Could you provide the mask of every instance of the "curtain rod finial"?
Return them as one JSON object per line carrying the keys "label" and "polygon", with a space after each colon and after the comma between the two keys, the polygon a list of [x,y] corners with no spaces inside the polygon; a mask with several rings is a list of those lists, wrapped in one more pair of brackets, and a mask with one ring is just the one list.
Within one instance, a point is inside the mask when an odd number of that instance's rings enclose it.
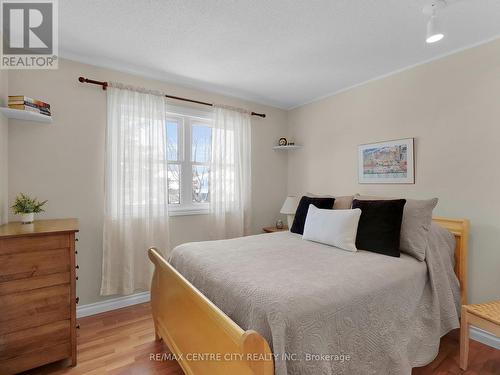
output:
{"label": "curtain rod finial", "polygon": [[78,78],[78,80],[79,82],[84,83],[85,82],[85,78],[81,76]]}

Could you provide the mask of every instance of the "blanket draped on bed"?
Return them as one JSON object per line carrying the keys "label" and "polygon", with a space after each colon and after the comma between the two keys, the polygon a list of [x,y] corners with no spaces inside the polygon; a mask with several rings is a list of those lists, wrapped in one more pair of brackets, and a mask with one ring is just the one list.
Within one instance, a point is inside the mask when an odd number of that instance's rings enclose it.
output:
{"label": "blanket draped on bed", "polygon": [[169,261],[177,270],[242,328],[255,330],[266,338],[275,354],[275,374],[410,374],[412,367],[422,366],[432,361],[438,352],[440,337],[458,326],[459,298],[460,294],[458,281],[453,271],[454,236],[434,223],[429,233],[426,261],[422,262],[403,254],[400,259],[364,251],[353,253],[324,245],[303,240],[299,235],[287,232],[259,235],[227,240],[183,244],[174,249]]}

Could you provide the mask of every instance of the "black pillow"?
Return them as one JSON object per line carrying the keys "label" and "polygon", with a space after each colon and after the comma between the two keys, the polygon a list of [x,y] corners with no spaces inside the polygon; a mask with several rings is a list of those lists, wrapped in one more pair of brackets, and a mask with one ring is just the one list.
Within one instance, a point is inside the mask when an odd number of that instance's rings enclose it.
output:
{"label": "black pillow", "polygon": [[295,216],[292,227],[290,231],[294,233],[303,234],[304,227],[307,214],[310,204],[312,204],[318,208],[323,209],[332,209],[334,204],[335,198],[311,197],[303,196],[300,201],[296,211]]}
{"label": "black pillow", "polygon": [[356,242],[356,248],[395,257],[400,257],[400,233],[404,207],[406,199],[392,200],[358,200],[354,199],[352,209],[360,208],[362,212],[359,221]]}

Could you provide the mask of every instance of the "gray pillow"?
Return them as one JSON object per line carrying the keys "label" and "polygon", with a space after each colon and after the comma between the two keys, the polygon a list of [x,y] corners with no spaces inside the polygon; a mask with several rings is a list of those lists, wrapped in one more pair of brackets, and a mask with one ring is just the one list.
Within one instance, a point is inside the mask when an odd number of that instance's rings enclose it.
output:
{"label": "gray pillow", "polygon": [[333,207],[334,210],[349,209],[351,210],[354,197],[355,196],[352,195],[348,196],[337,196],[335,197],[335,201]]}
{"label": "gray pillow", "polygon": [[[404,207],[400,240],[400,250],[412,256],[421,261],[425,260],[428,233],[432,223],[432,213],[438,202],[438,198],[426,200],[421,200],[407,199]],[[355,199],[364,200],[378,200],[392,199],[394,198],[366,196],[356,196]]]}
{"label": "gray pillow", "polygon": [[313,193],[308,192],[304,195],[311,197],[324,197],[335,198],[335,203],[334,201],[333,208],[334,210],[345,209],[351,209],[352,207],[352,203],[355,195],[343,196],[322,195],[318,195]]}

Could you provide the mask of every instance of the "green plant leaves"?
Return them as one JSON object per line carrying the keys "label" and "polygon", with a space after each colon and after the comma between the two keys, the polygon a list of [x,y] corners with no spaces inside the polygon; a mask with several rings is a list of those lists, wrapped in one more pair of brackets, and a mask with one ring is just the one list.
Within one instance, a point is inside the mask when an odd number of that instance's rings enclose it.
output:
{"label": "green plant leaves", "polygon": [[15,214],[20,214],[35,213],[44,212],[43,207],[47,202],[47,200],[41,202],[36,198],[32,198],[23,193],[19,193],[16,198],[14,204],[11,208]]}

